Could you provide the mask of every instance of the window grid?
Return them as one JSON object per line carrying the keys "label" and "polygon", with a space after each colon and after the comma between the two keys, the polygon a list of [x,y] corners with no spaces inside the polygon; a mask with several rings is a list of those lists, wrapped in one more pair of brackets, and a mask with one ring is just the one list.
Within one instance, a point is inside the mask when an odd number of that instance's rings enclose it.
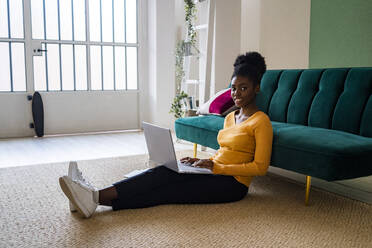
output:
{"label": "window grid", "polygon": [[[91,60],[90,47],[86,46],[86,64],[87,82],[87,90],[91,90],[91,81],[92,83],[91,76]],[[90,2],[85,0],[85,14],[86,12],[85,19],[85,40],[89,42],[90,40],[90,38],[88,38],[90,34],[90,21],[89,17],[90,17],[89,3]]]}
{"label": "window grid", "polygon": [[[62,57],[61,48],[61,44],[59,44],[59,57],[60,77],[60,88],[61,92],[63,89],[62,82],[63,82],[62,79],[63,75],[62,70]],[[61,39],[61,33],[60,16],[60,0],[57,0],[58,19],[58,37],[60,41]]]}
{"label": "window grid", "polygon": [[13,70],[12,66],[13,68],[12,63],[13,65],[12,60],[12,51],[11,42],[9,42],[9,60],[10,74],[11,88],[11,92],[13,92]]}
{"label": "window grid", "polygon": [[[46,91],[49,91],[49,85],[48,81],[49,77],[48,68],[48,55],[46,51],[45,56],[45,70],[46,78],[45,76],[46,84]],[[44,40],[48,40],[46,38],[47,34],[46,23],[46,13],[45,4],[45,0],[43,0],[43,14],[44,36]],[[44,48],[47,52],[48,48],[48,47],[46,43],[44,43]]]}
{"label": "window grid", "polygon": [[7,13],[8,17],[7,15],[8,19],[8,38],[11,38],[11,33],[10,18],[10,11],[9,4],[9,0],[7,0]]}
{"label": "window grid", "polygon": [[[112,30],[113,28],[112,37],[112,41],[115,42],[115,24],[114,20],[115,16],[114,5],[114,0],[112,0]],[[115,45],[113,48],[113,74],[114,86],[114,90],[116,90],[116,74],[115,57]]]}
{"label": "window grid", "polygon": [[[11,42],[8,42],[9,50],[9,57],[10,79],[10,91],[13,92],[13,76],[12,61],[11,44]],[[7,0],[7,5],[8,29],[8,38],[10,39],[11,34],[10,19],[9,1],[10,0]]]}
{"label": "window grid", "polygon": [[[12,53],[13,55],[12,48],[12,43],[23,43],[23,55],[25,59],[25,47],[24,42],[25,44],[24,35],[24,27],[22,27],[23,34],[23,38],[13,38],[11,32],[11,28],[10,7],[10,0],[6,0],[6,5],[7,11],[6,9],[7,17],[7,38],[0,38],[0,42],[3,43],[8,43],[9,63],[9,74],[10,86],[10,90],[6,91],[0,91],[1,93],[8,92],[15,92],[14,89],[14,79],[13,64],[13,60]],[[24,82],[24,90],[17,90],[17,92],[25,92],[26,90],[26,77],[24,77],[25,81]]]}
{"label": "window grid", "polygon": [[[75,66],[76,68],[75,57],[75,46],[74,44],[72,45],[73,49],[73,73],[74,87],[74,91],[76,91],[76,71]],[[72,32],[72,38],[73,42],[75,40],[75,36],[74,21],[74,7],[73,0],[71,0],[71,7],[72,27],[71,26]]]}
{"label": "window grid", "polygon": [[[127,76],[128,72],[127,74],[128,69],[127,64],[127,47],[125,47],[125,89],[128,89],[128,78]],[[126,11],[124,11],[124,27],[126,27]],[[124,37],[124,42],[127,42],[126,31],[127,31],[125,28]],[[124,2],[124,10],[126,10],[126,0]]]}
{"label": "window grid", "polygon": [[[115,41],[115,0],[111,0],[112,8],[112,42],[103,42],[102,0],[99,0],[100,22],[100,41],[91,41],[89,33],[89,0],[81,2],[85,11],[85,25],[86,37],[85,41],[80,40],[76,42],[75,35],[74,0],[71,0],[71,24],[72,40],[61,40],[61,19],[60,0],[56,0],[58,18],[58,40],[51,40],[47,39],[48,35],[47,26],[46,0],[41,0],[39,5],[43,4],[42,9],[42,18],[40,23],[43,30],[43,39],[33,39],[31,40],[38,41],[42,44],[42,49],[48,50],[48,44],[58,44],[59,72],[59,91],[63,91],[63,84],[62,61],[62,50],[61,45],[68,44],[72,45],[72,76],[69,77],[73,79],[73,91],[77,91],[76,50],[76,45],[84,45],[86,50],[85,57],[86,69],[84,69],[87,75],[85,81],[86,86],[82,89],[91,90],[91,76],[90,60],[90,47],[95,45],[100,46],[101,54],[101,90],[105,89],[104,81],[103,60],[104,53],[103,50],[104,46],[112,46],[112,64],[110,70],[113,74],[110,73],[110,78],[113,78],[113,90],[132,90],[128,88],[128,47],[135,47],[137,69],[136,73],[135,88],[131,87],[133,89],[138,90],[138,50],[139,46],[138,41],[138,1],[136,1],[136,21],[135,34],[137,39],[135,43],[127,43],[127,0],[123,0],[121,7],[122,9],[124,4],[123,15],[119,14],[119,19],[123,21],[120,25],[124,25],[123,36],[124,40]],[[26,49],[24,33],[25,26],[23,28],[23,38],[12,38],[11,27],[10,7],[9,2],[12,0],[6,0],[7,10],[7,37],[0,38],[0,42],[8,42],[9,52],[9,70],[10,92],[14,92],[14,71],[12,53],[12,43],[15,42],[23,43],[23,53],[25,63],[26,61]],[[48,91],[51,89],[50,82],[50,72],[48,66],[48,52],[44,53],[45,70],[43,73],[45,76],[44,83],[45,85],[43,91]],[[115,63],[117,59],[124,62],[121,80],[118,79],[116,71],[120,70]],[[119,57],[116,58],[116,47],[123,47],[125,52],[121,52]],[[31,11],[31,4],[28,10],[24,10],[24,5],[22,5],[23,11]],[[24,91],[26,91],[26,74],[25,81]],[[120,80],[120,87],[118,87],[119,82],[116,80]],[[79,85],[79,90],[82,88]],[[58,88],[53,86],[54,89]],[[110,85],[110,91],[112,88]]]}
{"label": "window grid", "polygon": [[[105,90],[103,56],[104,56],[103,47],[106,46],[112,46],[113,57],[112,61],[114,86],[114,90],[129,90],[128,87],[127,77],[128,70],[127,61],[128,63],[127,54],[127,47],[136,47],[137,57],[136,59],[137,63],[137,74],[136,91],[138,88],[138,38],[136,43],[126,43],[127,30],[126,11],[126,0],[123,0],[124,6],[123,20],[125,29],[124,32],[124,42],[115,42],[115,4],[114,0],[111,0],[112,6],[112,42],[103,42],[102,9],[102,0],[99,1],[100,41],[90,41],[89,12],[89,0],[85,0],[85,16],[86,41],[75,41],[74,9],[73,0],[71,0],[72,36],[72,40],[61,40],[60,9],[60,0],[57,0],[58,16],[58,40],[48,40],[47,37],[46,12],[45,4],[46,0],[43,0],[43,9],[44,39],[33,39],[39,41],[44,45],[46,50],[48,50],[48,44],[59,44],[59,56],[60,78],[60,91],[68,91],[63,89],[62,61],[61,46],[63,44],[71,44],[73,47],[73,69],[74,91],[76,91],[76,68],[75,45],[84,45],[86,48],[87,75],[87,85],[86,90],[92,90],[91,81],[91,67],[90,58],[90,46],[99,46],[101,51],[101,89],[98,90]],[[124,89],[118,89],[117,84],[115,60],[116,58],[115,47],[125,47],[125,55],[124,59],[125,63],[125,85]],[[48,65],[48,54],[46,51],[45,56],[46,91],[50,91]],[[136,36],[138,37],[138,22],[136,20]],[[136,5],[138,10],[138,4],[136,0]],[[136,19],[138,20],[138,14],[137,12]],[[95,88],[94,91],[98,91]]]}
{"label": "window grid", "polygon": [[[101,52],[101,89],[104,90],[104,79],[103,64],[104,60],[103,62],[103,49],[102,45],[100,46]],[[100,41],[103,42],[102,25],[102,0],[100,0]]]}

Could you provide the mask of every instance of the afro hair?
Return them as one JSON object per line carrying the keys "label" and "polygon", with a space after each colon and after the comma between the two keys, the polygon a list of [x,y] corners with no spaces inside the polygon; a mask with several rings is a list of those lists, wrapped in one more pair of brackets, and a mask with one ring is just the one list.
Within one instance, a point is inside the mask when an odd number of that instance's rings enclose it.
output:
{"label": "afro hair", "polygon": [[241,76],[249,78],[255,85],[261,84],[260,83],[263,75],[266,71],[266,65],[265,60],[260,53],[256,52],[248,52],[244,55],[239,55],[236,59],[234,63],[234,69],[233,76],[231,77]]}

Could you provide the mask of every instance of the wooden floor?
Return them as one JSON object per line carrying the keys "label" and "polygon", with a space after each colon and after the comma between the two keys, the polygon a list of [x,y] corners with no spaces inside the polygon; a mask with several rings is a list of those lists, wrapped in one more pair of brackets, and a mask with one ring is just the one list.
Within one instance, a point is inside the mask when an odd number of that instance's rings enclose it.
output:
{"label": "wooden floor", "polygon": [[[146,154],[147,150],[146,144],[143,132],[139,131],[129,131],[125,132],[105,133],[56,136],[48,136],[41,138],[28,138],[0,139],[0,167],[6,167],[30,165],[47,163],[64,162],[74,160],[86,160],[102,158]],[[318,187],[355,199],[367,202],[372,203],[372,176],[349,180],[345,180],[333,182],[328,182],[319,179],[313,178],[312,185]],[[284,170],[270,166],[269,172],[277,174],[305,183],[305,175],[300,174]],[[176,150],[193,149],[193,145],[185,141],[177,141],[173,133],[174,146]],[[214,152],[214,150],[208,148],[208,151]]]}

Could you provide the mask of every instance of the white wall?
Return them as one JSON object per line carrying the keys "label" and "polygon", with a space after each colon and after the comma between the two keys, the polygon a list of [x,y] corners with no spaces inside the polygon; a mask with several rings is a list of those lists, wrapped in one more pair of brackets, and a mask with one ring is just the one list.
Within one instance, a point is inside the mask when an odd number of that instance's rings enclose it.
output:
{"label": "white wall", "polygon": [[166,127],[174,128],[174,121],[173,117],[169,112],[175,89],[174,76],[175,67],[174,69],[175,58],[174,55],[176,27],[175,22],[175,4],[174,0],[159,0],[155,1],[148,1],[148,62],[148,97],[147,108],[148,114],[144,116],[144,119],[156,124]]}
{"label": "white wall", "polygon": [[6,93],[2,92],[0,95],[0,138],[17,137],[29,137],[35,134],[34,130],[29,128],[29,124],[33,122],[32,113],[31,101],[27,101],[27,93],[20,92],[14,93]]}
{"label": "white wall", "polygon": [[283,0],[279,1],[275,0],[242,0],[242,23],[241,52],[255,50],[260,52],[265,57],[268,69],[308,68],[309,64],[309,46],[310,24],[310,14],[311,0]]}
{"label": "white wall", "polygon": [[[149,56],[149,35],[150,31],[149,14],[149,6],[152,1],[149,2],[145,0],[138,0],[139,8],[139,21],[138,25],[139,30],[138,34],[139,42],[140,49],[138,50],[139,62],[138,70],[139,78],[139,91],[140,91],[138,99],[139,107],[139,122],[144,121],[148,122],[150,121],[149,96],[150,92],[149,85],[149,63],[150,65]],[[139,123],[139,127],[141,128],[141,123]]]}
{"label": "white wall", "polygon": [[260,51],[260,34],[261,24],[260,20],[261,12],[261,0],[242,0],[241,3],[241,53],[249,51]]}
{"label": "white wall", "polygon": [[175,0],[175,15],[176,33],[176,42],[181,41],[179,40],[185,39],[185,17],[184,4],[184,0]]}
{"label": "white wall", "polygon": [[241,47],[241,0],[226,1],[224,0],[216,0],[215,25],[213,62],[215,67],[211,70],[213,74],[211,84],[215,93],[227,87],[230,82],[233,71],[233,64],[237,56],[239,55]]}

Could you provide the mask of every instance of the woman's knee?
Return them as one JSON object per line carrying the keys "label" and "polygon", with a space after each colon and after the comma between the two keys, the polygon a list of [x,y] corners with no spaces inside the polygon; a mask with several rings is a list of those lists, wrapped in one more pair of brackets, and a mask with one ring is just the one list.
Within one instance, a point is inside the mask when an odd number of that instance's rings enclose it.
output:
{"label": "woman's knee", "polygon": [[248,192],[248,190],[241,190],[243,191],[239,192],[238,197],[237,195],[238,200],[241,200],[245,198]]}
{"label": "woman's knee", "polygon": [[172,172],[172,171],[165,166],[163,165],[159,166],[158,166],[150,169],[145,172],[147,173],[151,173],[162,174],[166,174]]}
{"label": "woman's knee", "polygon": [[238,201],[244,199],[248,192],[248,187],[239,185],[241,187],[236,188],[234,191],[232,198],[234,201]]}

